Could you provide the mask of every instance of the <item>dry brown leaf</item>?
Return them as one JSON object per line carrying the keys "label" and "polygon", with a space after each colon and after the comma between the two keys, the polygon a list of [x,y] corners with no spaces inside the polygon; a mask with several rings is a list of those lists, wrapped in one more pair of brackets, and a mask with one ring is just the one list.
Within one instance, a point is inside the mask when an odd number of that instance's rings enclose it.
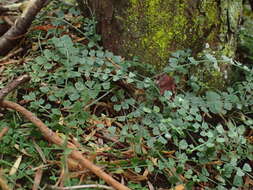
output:
{"label": "dry brown leaf", "polygon": [[165,91],[169,91],[174,92],[176,88],[176,85],[174,79],[166,74],[162,74],[158,76],[157,79],[157,83],[160,90],[160,93],[163,95]]}
{"label": "dry brown leaf", "polygon": [[16,160],[9,173],[9,175],[14,175],[17,171],[19,167],[22,160],[22,155],[18,156],[18,158]]}
{"label": "dry brown leaf", "polygon": [[97,129],[93,130],[87,135],[85,135],[84,142],[87,142],[96,134],[97,130],[95,130]]}
{"label": "dry brown leaf", "polygon": [[218,160],[216,161],[214,161],[206,163],[206,165],[219,165],[223,164],[223,162]]}
{"label": "dry brown leaf", "polygon": [[185,185],[181,184],[182,185],[178,185],[170,189],[171,190],[185,190]]}
{"label": "dry brown leaf", "polygon": [[149,172],[147,168],[146,168],[144,172],[143,171],[143,176],[146,177],[148,176]]}
{"label": "dry brown leaf", "polygon": [[42,150],[39,146],[40,145],[36,145],[38,144],[33,140],[33,143],[36,150],[39,154],[43,162],[44,163],[48,162],[47,161],[45,156]]}
{"label": "dry brown leaf", "polygon": [[67,161],[68,169],[71,171],[79,171],[83,169],[83,168],[78,161],[74,160],[75,159],[68,158]]}
{"label": "dry brown leaf", "polygon": [[251,186],[253,190],[253,179],[252,179],[248,176],[246,176],[245,181],[245,186],[251,187],[249,186]]}
{"label": "dry brown leaf", "polygon": [[155,189],[153,185],[150,181],[146,182],[148,183],[149,190],[155,190]]}
{"label": "dry brown leaf", "polygon": [[128,170],[124,172],[123,175],[123,176],[129,180],[134,182],[138,182],[147,180],[147,177],[142,175],[138,174],[131,170]]}

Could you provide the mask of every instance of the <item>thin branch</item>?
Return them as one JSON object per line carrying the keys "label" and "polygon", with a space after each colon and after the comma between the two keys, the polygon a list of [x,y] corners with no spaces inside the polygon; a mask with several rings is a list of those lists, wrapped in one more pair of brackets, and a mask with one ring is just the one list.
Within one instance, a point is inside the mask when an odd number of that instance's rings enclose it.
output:
{"label": "thin branch", "polygon": [[26,33],[31,25],[36,16],[43,6],[46,4],[47,0],[30,0],[28,3],[26,8],[21,16],[17,19],[15,23],[0,39],[0,55],[4,55],[7,53],[16,46]]}
{"label": "thin branch", "polygon": [[12,52],[11,52],[4,57],[0,59],[0,63],[7,60],[15,55],[19,53],[24,49],[22,48],[18,48],[18,49]]}
{"label": "thin branch", "polygon": [[43,173],[43,169],[41,168],[39,168],[36,172],[35,174],[33,188],[32,186],[32,190],[38,190],[39,188],[39,184],[40,184]]}
{"label": "thin branch", "polygon": [[50,188],[54,190],[72,190],[77,189],[92,188],[99,188],[103,189],[114,190],[114,189],[110,187],[105,185],[94,184],[90,184],[88,185],[80,185],[68,187],[57,187],[51,186]]}
{"label": "thin branch", "polygon": [[12,91],[17,88],[17,87],[23,83],[27,82],[30,78],[26,73],[25,75],[23,75],[14,80],[5,87],[0,90],[0,102]]}
{"label": "thin branch", "polygon": [[[49,141],[60,146],[64,146],[64,140],[62,139],[55,133],[50,129],[39,119],[31,112],[26,109],[18,104],[8,101],[3,100],[1,104],[4,108],[9,108],[17,111],[21,113],[25,118],[29,120],[35,125],[38,127],[44,137]],[[79,162],[83,167],[88,169],[99,177],[102,178],[105,182],[109,184],[116,189],[121,190],[130,190],[130,189],[117,181],[109,175],[106,173],[99,167],[93,164],[91,161],[84,157],[80,151],[74,150],[76,149],[75,145],[74,145],[68,142],[67,147],[73,150],[70,154],[70,157]]]}

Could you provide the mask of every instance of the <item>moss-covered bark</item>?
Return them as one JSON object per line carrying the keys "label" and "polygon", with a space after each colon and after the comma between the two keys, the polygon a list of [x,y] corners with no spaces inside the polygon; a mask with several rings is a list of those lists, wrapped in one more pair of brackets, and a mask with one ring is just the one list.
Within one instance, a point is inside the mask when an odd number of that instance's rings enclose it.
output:
{"label": "moss-covered bark", "polygon": [[105,47],[117,53],[128,57],[133,55],[140,56],[142,62],[154,64],[158,66],[165,65],[171,52],[179,49],[190,48],[195,52],[199,51],[208,43],[213,50],[222,50],[223,53],[229,56],[233,56],[235,51],[236,43],[236,34],[242,8],[242,0],[144,0],[93,0],[89,2],[96,15],[100,23],[99,28],[103,38],[103,42]]}

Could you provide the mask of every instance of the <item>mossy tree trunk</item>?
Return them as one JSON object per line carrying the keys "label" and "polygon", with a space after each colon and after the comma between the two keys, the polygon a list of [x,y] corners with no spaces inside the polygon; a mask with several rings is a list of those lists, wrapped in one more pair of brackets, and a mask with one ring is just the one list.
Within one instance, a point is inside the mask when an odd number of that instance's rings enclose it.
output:
{"label": "mossy tree trunk", "polygon": [[95,14],[99,22],[98,29],[102,37],[104,47],[116,53],[127,57],[132,56],[141,56],[141,61],[159,66],[165,65],[171,52],[180,49],[191,48],[195,53],[202,50],[204,46],[208,43],[210,47],[215,51],[219,51],[228,56],[234,56],[236,48],[236,39],[242,8],[242,0],[144,0],[88,0],[89,7]]}

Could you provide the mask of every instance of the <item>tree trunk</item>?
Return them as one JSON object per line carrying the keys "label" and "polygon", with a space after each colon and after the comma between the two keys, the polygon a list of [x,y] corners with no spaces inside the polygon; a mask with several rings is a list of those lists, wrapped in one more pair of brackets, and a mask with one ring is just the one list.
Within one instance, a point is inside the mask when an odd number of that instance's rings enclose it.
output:
{"label": "tree trunk", "polygon": [[136,56],[140,56],[141,61],[159,66],[165,65],[171,52],[180,49],[190,48],[196,53],[202,50],[207,43],[215,51],[219,50],[225,55],[233,57],[235,53],[237,42],[236,36],[242,9],[242,0],[144,0],[88,0],[90,8],[93,10],[99,22],[98,28],[103,40],[103,46],[117,54],[127,57]]}

